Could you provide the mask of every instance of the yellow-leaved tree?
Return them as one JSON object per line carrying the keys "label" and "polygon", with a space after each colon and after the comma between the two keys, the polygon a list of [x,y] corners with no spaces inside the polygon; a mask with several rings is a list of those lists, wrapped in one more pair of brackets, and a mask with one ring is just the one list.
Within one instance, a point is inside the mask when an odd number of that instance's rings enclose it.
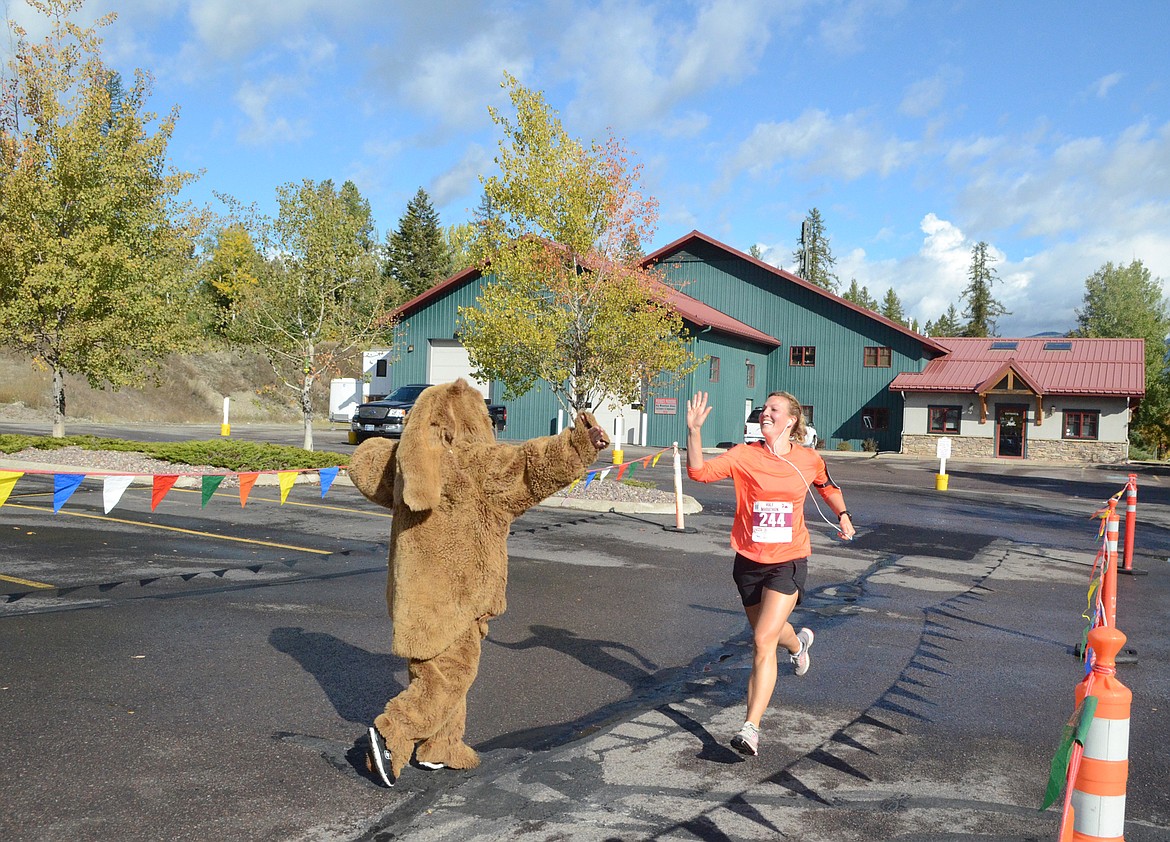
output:
{"label": "yellow-leaved tree", "polygon": [[109,14],[86,29],[69,20],[84,0],[27,0],[51,21],[51,33],[40,43],[29,43],[26,31],[9,20],[16,46],[0,101],[0,326],[0,342],[29,355],[52,372],[54,410],[53,436],[65,435],[65,373],[83,374],[94,387],[139,384],[165,354],[185,348],[190,340],[191,252],[204,219],[177,201],[178,191],[195,176],[168,168],[166,150],[178,116],[175,109],[162,118],[144,109],[151,89],[147,75],[138,70],[129,89],[102,61],[97,30],[114,20]]}
{"label": "yellow-leaved tree", "polygon": [[677,381],[697,367],[679,314],[667,302],[674,291],[641,263],[640,250],[630,245],[651,239],[657,217],[657,203],[639,189],[640,166],[632,165],[624,145],[615,138],[586,147],[568,135],[539,91],[530,90],[506,73],[504,83],[515,111],[515,121],[492,108],[488,111],[503,133],[496,162],[500,174],[482,179],[487,211],[479,216],[473,248],[477,263],[488,280],[475,306],[459,308],[459,333],[478,375],[502,382],[506,397],[518,397],[543,382],[566,410],[593,409],[604,401],[631,403],[644,399],[645,393]]}

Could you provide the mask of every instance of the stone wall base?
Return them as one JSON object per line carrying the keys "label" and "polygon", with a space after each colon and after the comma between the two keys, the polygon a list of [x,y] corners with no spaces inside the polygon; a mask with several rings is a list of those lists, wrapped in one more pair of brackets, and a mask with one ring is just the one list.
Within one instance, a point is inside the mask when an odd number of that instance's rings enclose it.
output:
{"label": "stone wall base", "polygon": [[[1051,440],[1034,439],[1026,442],[1026,459],[1102,464],[1125,463],[1128,459],[1128,443],[1118,442]],[[994,440],[990,438],[969,438],[951,436],[951,459],[994,457]],[[902,438],[902,454],[935,457],[939,436],[904,434]]]}

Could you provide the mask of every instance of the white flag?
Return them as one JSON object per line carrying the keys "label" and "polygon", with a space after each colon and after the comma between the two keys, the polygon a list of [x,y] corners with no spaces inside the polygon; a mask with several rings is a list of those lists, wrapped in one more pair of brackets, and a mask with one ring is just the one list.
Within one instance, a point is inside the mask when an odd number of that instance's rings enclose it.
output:
{"label": "white flag", "polygon": [[125,490],[131,483],[134,478],[133,474],[123,476],[108,476],[104,478],[103,492],[104,506],[104,511],[108,514],[118,503]]}

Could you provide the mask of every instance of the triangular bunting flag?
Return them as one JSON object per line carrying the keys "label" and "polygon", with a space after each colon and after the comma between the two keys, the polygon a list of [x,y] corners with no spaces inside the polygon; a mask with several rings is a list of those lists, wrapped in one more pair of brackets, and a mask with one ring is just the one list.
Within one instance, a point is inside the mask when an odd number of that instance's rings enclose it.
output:
{"label": "triangular bunting flag", "polygon": [[239,482],[239,491],[241,507],[245,507],[247,499],[254,484],[259,475],[257,471],[238,474]]}
{"label": "triangular bunting flag", "polygon": [[620,481],[626,473],[629,467],[629,463],[619,465],[615,479]]}
{"label": "triangular bunting flag", "polygon": [[0,471],[0,506],[6,501],[14,487],[17,480],[25,473],[21,471]]}
{"label": "triangular bunting flag", "polygon": [[103,496],[104,510],[107,515],[117,505],[126,489],[131,483],[134,478],[132,474],[122,476],[108,476],[104,478],[103,487]]}
{"label": "triangular bunting flag", "polygon": [[337,476],[339,471],[338,467],[321,468],[319,472],[321,491],[321,497],[324,498]]}
{"label": "triangular bunting flag", "polygon": [[298,471],[280,471],[278,475],[281,492],[280,503],[284,504],[292,487],[296,479]]}
{"label": "triangular bunting flag", "polygon": [[661,451],[654,456],[651,463],[651,467],[656,467],[660,458],[665,451]]}
{"label": "triangular bunting flag", "polygon": [[612,469],[610,468],[605,468],[601,473],[599,477],[599,481],[604,481]]}
{"label": "triangular bunting flag", "polygon": [[209,475],[202,476],[201,486],[202,496],[201,507],[205,507],[220,485],[225,477],[224,475]]}
{"label": "triangular bunting flag", "polygon": [[580,482],[580,478],[574,480],[569,486],[567,490],[570,494]]}
{"label": "triangular bunting flag", "polygon": [[177,481],[179,475],[154,475],[153,480],[151,510],[154,511]]}
{"label": "triangular bunting flag", "polygon": [[627,478],[632,478],[636,470],[640,463],[638,462],[630,462],[628,468]]}
{"label": "triangular bunting flag", "polygon": [[593,482],[596,476],[596,472],[589,472],[585,478],[585,482],[584,489],[588,489],[589,485]]}
{"label": "triangular bunting flag", "polygon": [[649,455],[640,460],[641,466],[645,469],[651,466],[651,458]]}
{"label": "triangular bunting flag", "polygon": [[84,479],[85,474],[54,474],[53,510],[57,513]]}

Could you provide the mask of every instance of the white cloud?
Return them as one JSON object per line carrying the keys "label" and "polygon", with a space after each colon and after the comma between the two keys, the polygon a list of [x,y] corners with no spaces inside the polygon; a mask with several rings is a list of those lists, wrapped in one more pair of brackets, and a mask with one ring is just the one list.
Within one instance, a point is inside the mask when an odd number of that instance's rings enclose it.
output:
{"label": "white cloud", "polygon": [[880,134],[877,129],[866,125],[861,115],[852,114],[836,120],[823,110],[808,109],[797,120],[758,124],[741,144],[731,160],[735,171],[745,170],[756,176],[790,165],[805,175],[829,176],[850,181],[872,173],[885,176],[907,165],[916,150],[916,144]]}
{"label": "white cloud", "polygon": [[924,118],[936,112],[945,102],[947,93],[959,81],[961,74],[957,69],[948,66],[940,69],[935,75],[918,81],[908,86],[899,105],[899,112],[911,117]]}
{"label": "white cloud", "polygon": [[869,29],[874,23],[874,19],[897,16],[905,7],[905,0],[851,0],[825,16],[821,21],[818,28],[820,38],[826,50],[837,55],[848,55],[864,50]]}
{"label": "white cloud", "polygon": [[1089,88],[1097,98],[1104,98],[1108,95],[1112,88],[1118,84],[1123,77],[1123,73],[1115,72],[1102,77],[1094,82]]}
{"label": "white cloud", "polygon": [[446,206],[461,199],[470,200],[475,197],[475,201],[470,201],[468,210],[473,211],[478,204],[478,195],[480,191],[478,176],[486,172],[491,164],[491,157],[483,146],[473,143],[467,146],[461,159],[453,166],[435,178],[429,191],[435,206]]}
{"label": "white cloud", "polygon": [[247,124],[239,131],[239,141],[249,145],[265,145],[298,141],[310,135],[308,122],[303,119],[291,120],[286,117],[272,114],[273,100],[287,94],[295,92],[298,88],[296,81],[286,77],[273,76],[259,83],[247,80],[240,85],[235,95],[234,100],[247,119]]}

